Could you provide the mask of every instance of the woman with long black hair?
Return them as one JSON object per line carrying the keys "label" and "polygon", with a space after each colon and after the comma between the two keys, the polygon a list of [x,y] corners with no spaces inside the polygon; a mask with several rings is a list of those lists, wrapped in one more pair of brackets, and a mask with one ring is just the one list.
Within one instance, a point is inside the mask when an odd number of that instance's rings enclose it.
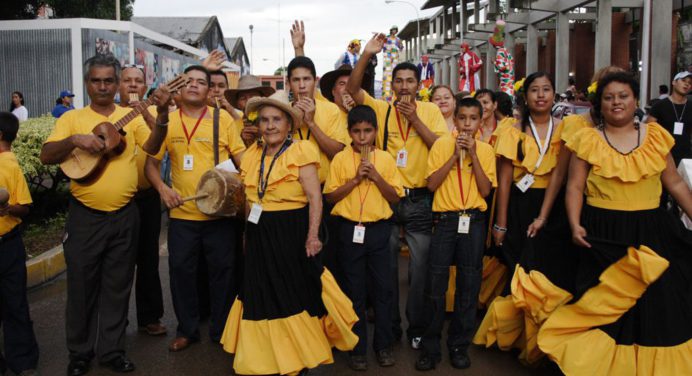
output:
{"label": "woman with long black hair", "polygon": [[663,186],[673,196],[687,215],[692,215],[692,192],[677,173],[670,151],[675,141],[666,130],[656,123],[640,124],[635,118],[639,85],[628,73],[612,73],[598,81],[594,111],[596,127],[586,127],[577,132],[566,144],[572,152],[567,189],[567,208],[573,241],[581,248],[577,251],[580,256],[576,285],[576,303],[559,307],[543,326],[538,337],[540,347],[569,375],[692,375],[692,291],[689,284],[692,271],[692,235],[678,220],[658,206]]}
{"label": "woman with long black hair", "polygon": [[28,120],[28,111],[24,104],[25,104],[23,94],[18,91],[13,91],[11,98],[10,111],[20,122]]}
{"label": "woman with long black hair", "polygon": [[[569,232],[564,205],[564,199],[559,199],[546,217],[540,217],[540,209],[560,153],[562,124],[551,115],[555,92],[553,83],[547,73],[537,72],[527,77],[523,85],[524,108],[522,121],[500,132],[495,143],[495,150],[498,157],[498,179],[496,217],[492,232],[495,244],[501,248],[503,261],[513,272],[511,283],[505,290],[506,296],[496,298],[491,305],[474,339],[474,343],[489,346],[496,342],[501,349],[516,347],[522,349],[520,359],[526,363],[536,363],[543,355],[536,345],[536,336],[540,326],[556,307],[570,301],[574,278],[570,271],[576,258],[570,247]],[[529,234],[528,229],[535,221],[544,223],[542,231],[536,234]],[[564,198],[564,189],[559,195]]]}

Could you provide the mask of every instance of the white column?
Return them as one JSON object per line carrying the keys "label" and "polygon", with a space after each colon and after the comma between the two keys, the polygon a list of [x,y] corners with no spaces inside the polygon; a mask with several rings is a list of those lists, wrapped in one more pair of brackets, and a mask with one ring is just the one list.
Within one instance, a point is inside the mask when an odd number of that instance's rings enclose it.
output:
{"label": "white column", "polygon": [[556,46],[556,54],[555,61],[556,73],[555,84],[557,92],[563,92],[568,87],[569,67],[569,20],[567,14],[560,12],[557,15]]}
{"label": "white column", "polygon": [[536,72],[538,69],[538,45],[539,41],[538,36],[538,30],[535,24],[528,24],[527,27],[526,59],[526,75]]}
{"label": "white column", "polygon": [[[612,0],[598,0],[598,8],[596,34],[595,48],[594,71],[611,64],[611,46],[612,24]],[[670,2],[672,5],[672,0],[663,0],[660,3]],[[656,1],[656,6],[654,10],[659,7],[659,1]],[[668,27],[670,30],[670,18],[668,21]],[[628,41],[623,41],[621,42],[625,43]]]}
{"label": "white column", "polygon": [[452,55],[449,60],[450,79],[449,86],[451,87],[453,92],[456,92],[458,88],[459,75],[458,66],[458,61],[459,55]]}
{"label": "white column", "polygon": [[493,91],[497,90],[497,74],[495,73],[494,66],[495,58],[496,54],[496,50],[490,43],[486,43],[485,48],[486,55],[484,64],[485,78],[486,83],[484,87]]}
{"label": "white column", "polygon": [[650,65],[651,69],[650,92],[648,96],[640,95],[644,101],[657,95],[658,86],[665,84],[670,86],[672,80],[671,67],[671,51],[672,27],[671,29],[673,6],[673,0],[657,0],[652,2],[651,21],[651,33],[652,37],[651,50],[651,61]]}
{"label": "white column", "polygon": [[71,61],[72,65],[71,69],[72,81],[72,92],[76,94],[72,101],[75,108],[80,108],[84,107],[85,100],[84,95],[83,64],[83,60],[81,28],[77,26],[74,26],[70,28],[71,34],[70,36],[71,40]]}

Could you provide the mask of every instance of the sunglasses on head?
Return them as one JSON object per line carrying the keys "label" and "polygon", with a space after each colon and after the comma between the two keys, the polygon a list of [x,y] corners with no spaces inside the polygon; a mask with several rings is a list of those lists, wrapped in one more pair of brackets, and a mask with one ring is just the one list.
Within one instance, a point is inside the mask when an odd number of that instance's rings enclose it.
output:
{"label": "sunglasses on head", "polygon": [[142,71],[144,71],[144,67],[143,65],[131,64],[126,64],[122,66],[123,69],[128,68],[134,68],[138,69]]}

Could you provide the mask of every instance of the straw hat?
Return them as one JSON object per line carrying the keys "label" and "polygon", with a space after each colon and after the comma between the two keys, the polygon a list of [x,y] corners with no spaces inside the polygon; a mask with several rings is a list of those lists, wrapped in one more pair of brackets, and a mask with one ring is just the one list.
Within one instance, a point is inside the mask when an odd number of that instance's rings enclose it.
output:
{"label": "straw hat", "polygon": [[[337,79],[343,76],[350,76],[353,69],[350,65],[345,64],[336,69],[325,74],[320,78],[319,83],[320,90],[323,96],[331,102],[334,102],[334,98],[332,94],[332,91]],[[363,76],[361,84],[361,88],[367,91],[372,83],[372,76],[366,72]]]}
{"label": "straw hat", "polygon": [[251,113],[256,111],[265,106],[270,106],[275,107],[283,111],[293,119],[293,127],[298,127],[301,125],[303,114],[300,110],[292,107],[287,92],[283,90],[279,90],[268,97],[254,97],[249,100],[246,106],[246,112]]}
{"label": "straw hat", "polygon": [[237,108],[237,103],[238,95],[243,92],[252,91],[260,91],[261,96],[265,97],[269,96],[275,92],[273,88],[269,86],[263,86],[258,76],[248,75],[241,77],[238,82],[238,88],[234,89],[227,89],[224,94],[225,97],[231,105],[235,108]]}

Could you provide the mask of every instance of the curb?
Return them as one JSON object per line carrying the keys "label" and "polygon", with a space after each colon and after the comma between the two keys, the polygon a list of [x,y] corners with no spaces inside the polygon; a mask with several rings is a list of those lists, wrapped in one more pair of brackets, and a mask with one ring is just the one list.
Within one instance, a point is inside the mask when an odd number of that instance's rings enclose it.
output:
{"label": "curb", "polygon": [[31,259],[26,262],[27,276],[27,288],[33,288],[51,280],[66,270],[66,265],[64,257],[62,244],[48,251],[35,258]]}

